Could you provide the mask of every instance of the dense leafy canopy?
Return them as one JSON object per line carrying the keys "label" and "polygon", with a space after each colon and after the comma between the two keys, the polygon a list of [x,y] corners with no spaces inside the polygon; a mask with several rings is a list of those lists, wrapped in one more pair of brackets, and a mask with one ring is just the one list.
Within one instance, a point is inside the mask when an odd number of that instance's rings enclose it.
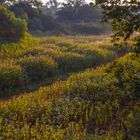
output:
{"label": "dense leafy canopy", "polygon": [[7,10],[7,9],[0,5],[0,22],[1,20],[0,25],[0,38],[5,40],[18,39],[24,35],[24,34],[27,30],[27,26],[25,21],[17,18],[13,15],[15,14],[13,14]]}
{"label": "dense leafy canopy", "polygon": [[56,0],[50,0],[46,1],[46,5],[43,5],[40,0],[2,0],[4,1],[0,1],[2,5],[6,7],[9,10],[14,13],[17,18],[25,19],[27,23],[29,32],[31,33],[38,34],[56,34],[54,35],[62,34],[66,34],[70,35],[77,34],[90,34],[95,35],[107,32],[109,32],[109,25],[106,29],[104,24],[98,22],[101,18],[102,14],[101,13],[101,8],[93,8],[87,4],[84,0],[76,0],[66,1],[63,3]]}
{"label": "dense leafy canopy", "polygon": [[113,36],[113,41],[117,41],[123,38],[124,40],[125,41],[133,35],[134,33],[139,32],[140,32],[140,12],[139,14],[140,6],[140,1],[136,0],[127,1],[117,0],[110,0],[112,1],[106,0],[97,0],[97,4],[99,4],[104,10],[104,21],[110,21],[113,28],[113,30],[115,33]]}

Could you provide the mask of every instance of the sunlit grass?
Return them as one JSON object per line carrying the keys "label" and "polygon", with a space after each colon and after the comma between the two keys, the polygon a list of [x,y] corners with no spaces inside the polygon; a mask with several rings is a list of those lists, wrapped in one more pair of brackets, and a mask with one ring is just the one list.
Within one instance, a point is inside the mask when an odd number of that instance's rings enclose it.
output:
{"label": "sunlit grass", "polygon": [[[31,36],[27,34],[22,38],[22,39],[15,43],[4,43],[0,45],[0,60],[1,60],[0,64],[4,62],[1,61],[10,61],[12,60],[15,65],[20,65],[21,69],[26,73],[27,77],[26,76],[29,85],[33,82],[40,81],[44,81],[51,77],[53,78],[54,77],[60,74],[64,74],[68,73],[81,71],[87,68],[90,68],[95,67],[99,65],[104,64],[115,59],[117,55],[117,51],[112,47],[114,49],[110,49],[111,44],[110,43],[110,38],[105,36],[104,37],[90,36],[89,37],[85,36],[68,36],[56,37],[36,38]],[[17,88],[25,88],[20,86],[20,85],[21,84],[18,84]],[[10,88],[9,91],[13,89],[14,88]],[[3,92],[2,89],[1,92]]]}
{"label": "sunlit grass", "polygon": [[[54,140],[61,139],[63,140],[68,139],[92,139],[107,140],[111,138],[113,140],[123,140],[127,137],[129,139],[139,139],[139,96],[140,74],[140,56],[137,54],[131,53],[105,66],[98,67],[95,69],[89,69],[84,72],[80,72],[69,77],[67,80],[54,83],[51,86],[47,86],[39,89],[39,90],[26,95],[21,96],[15,99],[9,101],[5,103],[1,103],[0,108],[0,130],[2,138],[19,139],[56,139]],[[123,131],[125,127],[126,131]]]}

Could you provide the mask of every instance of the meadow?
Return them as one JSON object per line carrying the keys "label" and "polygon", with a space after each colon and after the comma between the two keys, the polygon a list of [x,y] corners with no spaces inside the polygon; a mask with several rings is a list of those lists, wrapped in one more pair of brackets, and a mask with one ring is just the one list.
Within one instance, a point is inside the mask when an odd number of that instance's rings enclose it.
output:
{"label": "meadow", "polygon": [[9,97],[19,93],[27,91],[31,91],[42,85],[50,84],[54,81],[61,79],[65,79],[70,73],[81,71],[87,68],[94,68],[99,65],[104,64],[113,60],[120,55],[127,51],[127,49],[120,50],[116,48],[111,45],[109,37],[104,37],[88,36],[90,37],[82,36],[78,36],[58,37],[34,38],[29,35],[27,35],[19,41],[15,43],[3,43],[0,47],[0,93],[1,91],[0,97]]}
{"label": "meadow", "polygon": [[[28,37],[15,44],[2,44],[0,52],[0,57],[1,61],[0,66],[0,91],[2,92],[0,106],[0,139],[19,140],[138,140],[140,137],[140,106],[139,101],[140,79],[140,55],[137,53],[128,52],[128,47],[124,48],[115,48],[110,42],[110,38],[105,36],[99,37],[91,36],[87,37],[83,36],[69,36],[67,37],[52,37],[38,38]],[[27,91],[27,87],[31,87],[35,84],[39,88],[31,92]],[[8,100],[4,100],[3,95],[9,98]],[[22,88],[24,89],[25,93],[21,95]],[[9,97],[18,94],[20,96]],[[44,83],[43,87],[39,83]],[[48,80],[52,81],[48,84]],[[15,90],[18,90],[17,94]]]}

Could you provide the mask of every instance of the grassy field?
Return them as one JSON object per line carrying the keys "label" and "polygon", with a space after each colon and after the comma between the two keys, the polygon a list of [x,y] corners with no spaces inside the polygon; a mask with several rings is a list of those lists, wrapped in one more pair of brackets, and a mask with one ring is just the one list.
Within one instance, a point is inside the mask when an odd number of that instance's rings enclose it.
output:
{"label": "grassy field", "polygon": [[27,35],[17,43],[6,43],[1,45],[0,48],[0,96],[1,98],[5,97],[9,97],[26,91],[31,91],[43,85],[49,84],[56,80],[63,79],[69,74],[80,71],[84,70],[87,68],[94,68],[99,65],[104,64],[113,60],[120,55],[124,53],[127,49],[120,50],[114,47],[110,43],[110,38],[105,36],[101,37],[91,36],[88,37],[84,36],[80,36],[58,37],[34,38],[28,35]]}
{"label": "grassy field", "polygon": [[[4,95],[8,98],[14,90],[25,88],[25,92],[27,87],[38,86],[38,90],[20,95],[20,96],[6,100],[0,101],[0,139],[3,140],[7,139],[12,140],[139,140],[140,136],[140,106],[139,102],[140,80],[140,55],[135,53],[128,53],[123,56],[122,55],[127,52],[128,48],[120,49],[116,48],[110,44],[110,38],[104,36],[100,37],[68,36],[70,37],[58,37],[36,38],[29,37],[16,44],[5,44],[1,47],[0,56],[1,61],[0,66],[0,82],[1,99]],[[40,83],[44,83],[44,87],[40,87]],[[47,80],[51,81],[49,86],[47,82]]]}

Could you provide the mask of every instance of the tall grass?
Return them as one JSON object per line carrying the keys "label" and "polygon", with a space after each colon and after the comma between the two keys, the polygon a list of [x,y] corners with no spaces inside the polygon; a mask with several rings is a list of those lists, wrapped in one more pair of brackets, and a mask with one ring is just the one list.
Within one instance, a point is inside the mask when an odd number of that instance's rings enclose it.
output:
{"label": "tall grass", "polygon": [[17,88],[21,86],[24,86],[26,83],[27,77],[26,73],[23,68],[18,65],[17,65],[12,61],[4,61],[0,63],[0,91],[6,91],[14,89],[12,88]]}
{"label": "tall grass", "polygon": [[56,75],[57,71],[57,63],[56,63],[50,58],[46,56],[41,55],[41,56],[36,57],[32,56],[25,57],[19,60],[19,64],[24,68],[27,73],[29,78],[34,81],[35,80],[39,81],[44,80],[49,77],[53,77],[53,75]]}
{"label": "tall grass", "polygon": [[[25,73],[25,75],[27,75],[26,81],[28,81],[28,85],[30,85],[34,83],[46,81],[48,79],[56,77],[61,75],[68,74],[68,73],[81,71],[87,68],[90,68],[95,67],[99,65],[104,64],[115,59],[117,55],[117,50],[112,47],[109,42],[110,39],[106,37],[102,38],[96,37],[87,37],[81,36],[71,37],[73,36],[65,37],[57,37],[37,38],[31,37],[31,36],[27,34],[20,40],[16,43],[5,43],[0,45],[0,66],[3,62],[1,61],[8,61],[12,60],[14,64],[13,63],[13,68],[16,65],[22,69]],[[12,92],[12,91],[14,87],[19,89],[24,87],[26,92],[26,87],[23,86],[27,84],[20,85],[22,84],[15,84],[19,82],[15,82],[13,88],[9,88],[8,90]],[[7,88],[7,84],[3,82],[3,87]],[[9,70],[9,74],[11,70],[7,68],[7,72]],[[7,77],[2,76],[4,77],[3,78],[7,79]],[[0,92],[3,92],[2,88]],[[11,75],[11,80],[12,78],[12,73]],[[8,94],[6,95],[4,96],[8,96]]]}
{"label": "tall grass", "polygon": [[54,84],[50,86],[42,88],[37,91],[10,101],[5,103],[1,103],[0,108],[0,130],[2,139],[63,139],[72,139],[85,140],[89,139],[110,140],[108,139],[117,140],[129,140],[134,139],[138,140],[140,136],[139,133],[140,129],[139,116],[140,111],[139,106],[140,72],[140,55],[132,53],[111,63],[105,66],[102,66],[95,69],[91,69],[73,75],[65,81],[61,81]]}

